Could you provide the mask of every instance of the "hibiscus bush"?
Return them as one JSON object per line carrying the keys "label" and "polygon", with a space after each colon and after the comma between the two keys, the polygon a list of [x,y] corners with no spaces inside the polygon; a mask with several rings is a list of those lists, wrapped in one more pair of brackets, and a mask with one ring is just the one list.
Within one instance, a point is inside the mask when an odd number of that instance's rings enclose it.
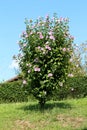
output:
{"label": "hibiscus bush", "polygon": [[23,84],[27,86],[28,90],[39,102],[41,107],[44,107],[45,104],[47,100],[48,100],[52,97],[53,93],[65,86],[66,85],[64,85],[67,78],[67,76],[73,77],[73,75],[69,72],[70,64],[71,64],[70,60],[72,53],[72,43],[74,38],[70,35],[69,31],[68,20],[67,18],[58,18],[56,14],[55,13],[51,19],[49,15],[44,18],[41,17],[35,20],[36,21],[30,20],[25,20],[26,27],[26,31],[25,31],[22,33],[20,41],[19,40],[20,51],[17,58],[19,63],[20,68],[23,75],[24,81],[23,79]]}

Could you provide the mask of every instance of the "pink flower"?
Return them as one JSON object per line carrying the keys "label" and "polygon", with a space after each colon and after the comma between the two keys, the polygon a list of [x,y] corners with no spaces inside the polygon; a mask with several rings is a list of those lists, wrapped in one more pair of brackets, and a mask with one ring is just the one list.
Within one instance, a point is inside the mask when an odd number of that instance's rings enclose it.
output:
{"label": "pink flower", "polygon": [[43,39],[44,38],[42,34],[40,34],[39,38],[40,36],[40,39]]}
{"label": "pink flower", "polygon": [[70,39],[73,40],[74,40],[74,37],[70,35]]}
{"label": "pink flower", "polygon": [[34,70],[36,72],[40,72],[40,68],[39,67],[35,67]]}
{"label": "pink flower", "polygon": [[46,19],[50,17],[49,16],[47,13],[46,18]]}
{"label": "pink flower", "polygon": [[66,50],[66,48],[61,49],[65,52]]}
{"label": "pink flower", "polygon": [[21,33],[24,35],[26,35],[26,32],[24,31]]}
{"label": "pink flower", "polygon": [[44,48],[41,47],[41,51],[44,51]]}
{"label": "pink flower", "polygon": [[26,34],[25,37],[28,38],[28,34]]}
{"label": "pink flower", "polygon": [[49,72],[48,77],[52,77],[53,75],[54,74],[50,73]]}
{"label": "pink flower", "polygon": [[51,30],[48,34],[52,36],[53,32]]}
{"label": "pink flower", "polygon": [[73,77],[75,75],[71,74],[68,74],[68,77]]}
{"label": "pink flower", "polygon": [[30,35],[34,34],[32,33],[34,32],[30,32]]}
{"label": "pink flower", "polygon": [[46,45],[46,49],[51,50],[51,47],[48,45]]}
{"label": "pink flower", "polygon": [[26,44],[24,42],[23,47],[26,47]]}
{"label": "pink flower", "polygon": [[41,49],[40,45],[39,47],[38,45],[38,49]]}
{"label": "pink flower", "polygon": [[23,83],[24,85],[28,83],[27,82],[26,80],[23,80]]}
{"label": "pink flower", "polygon": [[52,40],[55,40],[55,37],[52,35],[51,34],[49,38]]}
{"label": "pink flower", "polygon": [[44,38],[41,32],[37,32],[37,34],[39,34],[40,39],[43,39]]}
{"label": "pink flower", "polygon": [[27,39],[28,35],[27,32],[24,31],[22,34],[22,36],[26,37]]}
{"label": "pink flower", "polygon": [[71,58],[70,61],[71,62],[74,60]]}

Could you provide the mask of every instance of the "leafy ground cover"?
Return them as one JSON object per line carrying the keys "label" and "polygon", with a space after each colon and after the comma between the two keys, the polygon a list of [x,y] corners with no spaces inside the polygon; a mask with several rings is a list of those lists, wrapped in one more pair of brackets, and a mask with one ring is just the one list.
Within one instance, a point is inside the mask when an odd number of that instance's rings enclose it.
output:
{"label": "leafy ground cover", "polygon": [[84,98],[80,99],[71,99],[60,101],[51,101],[47,102],[47,103],[44,110],[40,111],[38,103],[36,101],[32,102],[16,103],[4,104],[0,104],[0,130],[37,130],[87,130],[87,98]]}

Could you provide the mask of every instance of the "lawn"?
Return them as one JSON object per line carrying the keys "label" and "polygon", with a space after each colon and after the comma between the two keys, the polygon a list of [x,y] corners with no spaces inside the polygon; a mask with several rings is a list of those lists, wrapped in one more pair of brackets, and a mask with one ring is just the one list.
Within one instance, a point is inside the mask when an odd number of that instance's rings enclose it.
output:
{"label": "lawn", "polygon": [[32,102],[17,103],[5,104],[0,104],[0,130],[87,130],[87,98],[84,98],[80,99],[70,99],[62,101],[54,101],[47,102],[46,106],[45,107],[44,111],[40,111],[38,104],[36,101]]}

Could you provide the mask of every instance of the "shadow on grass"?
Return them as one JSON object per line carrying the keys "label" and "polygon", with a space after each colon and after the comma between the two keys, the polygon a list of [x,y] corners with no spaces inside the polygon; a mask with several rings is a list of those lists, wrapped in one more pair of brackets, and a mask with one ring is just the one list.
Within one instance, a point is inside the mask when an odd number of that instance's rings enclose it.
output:
{"label": "shadow on grass", "polygon": [[82,128],[84,129],[80,129],[83,130],[87,130],[87,128]]}
{"label": "shadow on grass", "polygon": [[[67,103],[59,102],[54,102],[52,103],[46,103],[44,109],[41,110],[45,110],[52,110],[54,108],[58,108],[67,109],[71,109],[71,105]],[[34,103],[36,104],[31,104],[24,106],[23,105],[20,109],[24,110],[25,111],[40,111],[41,109],[40,108],[39,104],[37,103],[38,104]]]}

